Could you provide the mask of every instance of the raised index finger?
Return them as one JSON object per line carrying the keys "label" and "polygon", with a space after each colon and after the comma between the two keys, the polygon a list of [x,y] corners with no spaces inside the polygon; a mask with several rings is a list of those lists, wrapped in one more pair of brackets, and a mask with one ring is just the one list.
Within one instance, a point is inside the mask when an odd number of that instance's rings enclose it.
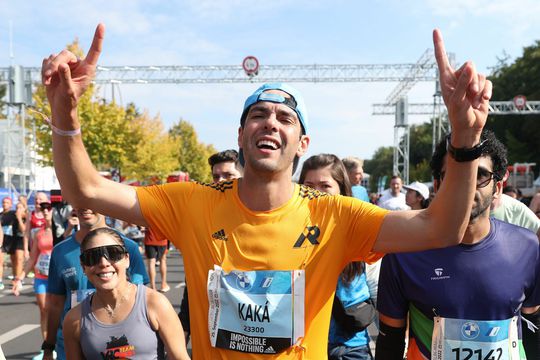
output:
{"label": "raised index finger", "polygon": [[433,32],[433,40],[436,60],[438,65],[439,71],[441,73],[451,70],[451,66],[448,59],[446,52],[442,35],[439,29],[435,29]]}
{"label": "raised index finger", "polygon": [[90,48],[85,59],[86,62],[91,65],[96,65],[102,50],[102,45],[105,31],[105,27],[103,23],[100,23],[96,28],[93,40]]}

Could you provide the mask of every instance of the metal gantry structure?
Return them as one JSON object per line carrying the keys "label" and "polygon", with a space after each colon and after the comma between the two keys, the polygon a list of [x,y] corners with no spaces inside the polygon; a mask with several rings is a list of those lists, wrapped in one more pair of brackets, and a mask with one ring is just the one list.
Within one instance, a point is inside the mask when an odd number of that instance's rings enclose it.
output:
{"label": "metal gantry structure", "polygon": [[[432,81],[435,77],[435,69],[431,67],[418,71],[419,64],[411,63],[401,64],[344,64],[340,65],[324,64],[284,65],[261,65],[256,76],[251,77],[246,75],[241,65],[153,66],[98,66],[94,83],[103,84],[191,84],[220,83],[257,83],[281,81],[286,82],[322,82],[326,83],[355,82],[400,82],[408,80],[413,76],[416,82],[421,81]],[[25,81],[34,83],[41,82],[41,69],[37,67],[29,67],[24,69]],[[0,67],[0,82],[8,83],[10,67]]]}
{"label": "metal gantry structure", "polygon": [[[190,66],[186,65],[172,66],[98,66],[94,83],[99,84],[183,84],[230,83],[256,83],[282,81],[289,82],[336,83],[367,82],[398,82],[404,85],[394,93],[401,94],[407,91],[418,81],[433,81],[436,77],[436,70],[432,63],[427,60],[432,52],[426,51],[421,58],[425,60],[414,63],[390,64],[340,64],[261,65],[258,69],[256,76],[248,76],[241,65],[202,65]],[[23,126],[17,125],[14,119],[15,111],[8,113],[8,125],[4,131],[6,133],[17,133],[11,138],[21,141],[10,141],[3,151],[4,159],[9,161],[12,157],[6,155],[13,153],[14,148],[22,149],[25,154],[29,153],[27,149]],[[31,89],[31,85],[41,81],[41,69],[37,67],[28,67],[20,70],[27,89]],[[0,67],[0,84],[10,84],[12,67]],[[9,106],[23,112],[27,103],[12,104],[8,102]],[[4,162],[3,168],[13,169],[13,162]],[[35,163],[35,157],[27,157],[31,160],[29,165]]]}

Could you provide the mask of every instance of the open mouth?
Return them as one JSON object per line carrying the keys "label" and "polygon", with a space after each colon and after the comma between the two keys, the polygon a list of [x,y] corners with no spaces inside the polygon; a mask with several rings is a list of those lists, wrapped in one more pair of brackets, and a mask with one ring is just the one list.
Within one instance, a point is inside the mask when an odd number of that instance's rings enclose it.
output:
{"label": "open mouth", "polygon": [[114,274],[114,272],[103,272],[96,275],[100,278],[100,279],[105,280],[111,279]]}
{"label": "open mouth", "polygon": [[256,145],[259,149],[276,150],[280,148],[280,146],[277,142],[267,139],[262,139],[264,140],[259,140]]}

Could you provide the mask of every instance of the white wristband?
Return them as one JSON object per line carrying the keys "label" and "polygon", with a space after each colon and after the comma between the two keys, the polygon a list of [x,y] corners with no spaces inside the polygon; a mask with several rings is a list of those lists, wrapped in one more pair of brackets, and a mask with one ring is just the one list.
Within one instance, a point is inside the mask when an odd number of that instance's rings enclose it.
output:
{"label": "white wristband", "polygon": [[45,121],[49,124],[53,132],[58,135],[66,137],[70,137],[75,136],[81,134],[81,129],[80,127],[76,129],[72,130],[64,130],[60,129],[53,125],[51,120],[44,114],[32,108],[28,107],[28,109],[42,116]]}

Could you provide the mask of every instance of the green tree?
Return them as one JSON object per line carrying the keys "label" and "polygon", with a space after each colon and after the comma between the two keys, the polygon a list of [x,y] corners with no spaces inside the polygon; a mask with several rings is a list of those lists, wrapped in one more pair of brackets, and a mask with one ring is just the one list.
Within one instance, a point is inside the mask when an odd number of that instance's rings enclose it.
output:
{"label": "green tree", "polygon": [[429,164],[432,153],[432,141],[433,135],[432,131],[433,127],[432,123],[426,123],[416,125],[412,125],[410,128],[409,172],[409,181],[417,181],[426,182],[431,181],[431,172]]}
{"label": "green tree", "polygon": [[[517,95],[525,95],[528,100],[540,100],[540,41],[536,41],[533,45],[524,48],[523,54],[510,64],[508,58],[500,59],[490,79],[493,83],[493,92],[492,101],[506,101],[511,100]],[[520,162],[540,162],[540,115],[500,115],[496,116],[490,115],[486,127],[494,131],[497,137],[509,148],[509,163]]]}
{"label": "green tree", "polygon": [[375,152],[372,158],[373,159],[365,160],[364,165],[364,171],[370,175],[370,192],[376,192],[379,179],[385,176],[389,177],[392,175],[393,163],[393,147],[379,147]]}
{"label": "green tree", "polygon": [[191,179],[203,182],[211,182],[212,179],[207,160],[209,156],[218,151],[212,146],[199,142],[196,132],[193,126],[187,121],[182,119],[169,130],[169,134],[174,141],[176,148],[176,154],[179,164],[179,170],[189,173]]}
{"label": "green tree", "polygon": [[145,113],[135,118],[131,123],[133,140],[136,145],[133,153],[129,156],[122,169],[122,175],[130,179],[144,180],[142,182],[162,182],[169,174],[178,169],[178,160],[176,156],[176,146],[175,142],[164,130],[163,123],[159,117],[151,118]]}

